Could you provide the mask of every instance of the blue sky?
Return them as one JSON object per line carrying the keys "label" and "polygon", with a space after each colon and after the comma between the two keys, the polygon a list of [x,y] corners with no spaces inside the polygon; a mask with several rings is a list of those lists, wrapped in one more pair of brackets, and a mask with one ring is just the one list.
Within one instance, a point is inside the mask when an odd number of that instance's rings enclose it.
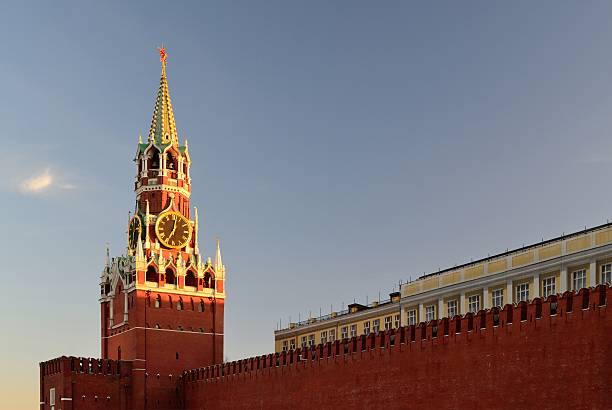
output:
{"label": "blue sky", "polygon": [[351,302],[386,294],[401,280],[600,223],[611,217],[612,125],[612,5],[608,2],[378,2],[339,1],[191,2],[78,2],[4,3],[0,15],[2,97],[0,101],[0,168],[5,177],[0,183],[1,236],[3,336],[0,340],[0,358],[5,370],[0,377],[0,392],[11,409],[32,408],[38,397],[38,362],[63,354],[99,356],[98,280],[107,241],[114,255],[124,250],[127,213],[133,206],[133,156],[138,133],[147,134],[160,72],[156,47],[163,43],[169,52],[168,75],[179,135],[189,137],[194,186],[192,201],[204,214],[204,249],[212,255],[215,236],[220,236],[227,270],[226,357],[234,359],[272,351],[275,324]]}

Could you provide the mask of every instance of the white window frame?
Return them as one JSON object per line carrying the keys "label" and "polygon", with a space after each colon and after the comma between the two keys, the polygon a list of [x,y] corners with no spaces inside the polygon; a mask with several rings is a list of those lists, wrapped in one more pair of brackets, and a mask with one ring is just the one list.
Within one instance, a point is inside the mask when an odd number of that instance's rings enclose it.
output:
{"label": "white window frame", "polygon": [[472,295],[468,297],[468,311],[473,313],[477,313],[480,309],[480,295]]}
{"label": "white window frame", "polygon": [[385,331],[388,331],[392,329],[393,316],[386,316],[384,319],[384,327]]}
{"label": "white window frame", "polygon": [[612,284],[612,263],[609,263],[601,265],[600,274],[600,283],[603,284],[607,283],[608,284]]}
{"label": "white window frame", "polygon": [[348,332],[349,327],[348,326],[344,326],[341,328],[341,332],[342,340],[347,339],[348,339],[349,330]]}
{"label": "white window frame", "polygon": [[572,279],[573,291],[577,291],[583,288],[587,287],[586,280],[586,270],[584,269],[579,269],[577,270],[572,272]]}
{"label": "white window frame", "polygon": [[497,288],[499,289],[495,289],[491,292],[492,300],[492,306],[495,307],[503,307],[504,299],[504,289],[502,288]]}
{"label": "white window frame", "polygon": [[329,333],[325,330],[326,331],[321,331],[320,336],[320,343],[322,344],[327,343],[327,333]]}
{"label": "white window frame", "polygon": [[542,279],[542,294],[544,298],[547,298],[548,296],[556,294],[556,277],[554,276],[549,276]]}
{"label": "white window frame", "polygon": [[352,324],[350,327],[350,334],[351,338],[357,336],[357,324]]}
{"label": "white window frame", "polygon": [[529,302],[529,284],[528,282],[524,282],[516,285],[516,301],[517,303],[522,301]]}
{"label": "white window frame", "polygon": [[330,329],[329,332],[329,341],[333,343],[336,339],[336,329]]}
{"label": "white window frame", "polygon": [[365,321],[363,325],[364,333],[366,336],[370,334],[370,321]]}
{"label": "white window frame", "polygon": [[452,318],[458,314],[457,307],[458,304],[457,299],[447,300],[447,316],[448,318]]}
{"label": "white window frame", "polygon": [[394,326],[395,328],[399,328],[400,326],[400,314],[395,314],[394,319]]}
{"label": "white window frame", "polygon": [[315,346],[315,341],[316,339],[315,334],[312,334],[308,335],[308,347],[312,347]]}
{"label": "white window frame", "polygon": [[56,404],[56,397],[55,393],[56,391],[54,387],[49,389],[49,404],[53,410]]}
{"label": "white window frame", "polygon": [[407,311],[407,321],[408,325],[416,325],[417,323],[417,318],[416,309],[412,309]]}
{"label": "white window frame", "polygon": [[307,338],[304,334],[304,336],[301,336],[301,348],[306,348],[307,346]]}
{"label": "white window frame", "polygon": [[285,352],[288,350],[288,342],[287,340],[283,340],[282,343],[282,351]]}
{"label": "white window frame", "polygon": [[294,338],[292,338],[289,343],[290,347],[290,350],[295,350],[296,344],[296,339]]}
{"label": "white window frame", "polygon": [[374,320],[373,321],[372,332],[376,334],[379,333],[380,329],[380,319],[376,319]]}
{"label": "white window frame", "polygon": [[425,308],[426,323],[432,321],[436,319],[436,306],[434,305],[427,305]]}

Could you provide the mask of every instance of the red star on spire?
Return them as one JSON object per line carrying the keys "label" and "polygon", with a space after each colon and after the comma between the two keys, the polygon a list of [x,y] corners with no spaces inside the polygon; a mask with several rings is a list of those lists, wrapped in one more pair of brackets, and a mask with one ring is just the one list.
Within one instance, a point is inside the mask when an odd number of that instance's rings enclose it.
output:
{"label": "red star on spire", "polygon": [[160,56],[160,62],[164,63],[165,65],[167,58],[167,54],[165,49],[162,44],[162,46],[158,48],[158,49]]}

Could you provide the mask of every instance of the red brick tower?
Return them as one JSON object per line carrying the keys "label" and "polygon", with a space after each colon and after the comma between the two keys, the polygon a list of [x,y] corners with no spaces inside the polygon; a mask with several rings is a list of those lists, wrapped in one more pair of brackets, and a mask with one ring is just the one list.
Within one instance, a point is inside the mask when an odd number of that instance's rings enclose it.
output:
{"label": "red brick tower", "polygon": [[140,397],[144,408],[168,408],[178,404],[178,396],[175,392],[176,381],[183,370],[223,362],[224,272],[218,240],[214,264],[209,257],[204,262],[199,250],[197,207],[191,218],[190,205],[191,184],[190,169],[191,162],[187,141],[180,146],[166,76],[166,53],[162,47],[160,53],[162,67],[161,78],[148,138],[145,143],[139,138],[135,159],[137,171],[134,190],[136,197],[134,214],[128,223],[128,254],[111,259],[107,252],[107,261],[101,277],[101,342],[102,358],[133,361],[133,393]]}

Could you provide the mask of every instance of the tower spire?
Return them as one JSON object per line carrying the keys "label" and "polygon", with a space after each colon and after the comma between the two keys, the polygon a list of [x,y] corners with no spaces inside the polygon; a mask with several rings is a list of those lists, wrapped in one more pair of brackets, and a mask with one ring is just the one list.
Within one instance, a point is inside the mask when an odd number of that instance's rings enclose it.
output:
{"label": "tower spire", "polygon": [[220,241],[218,237],[216,240],[216,252],[214,264],[214,268],[215,272],[221,272],[223,269],[222,256],[221,258]]}
{"label": "tower spire", "polygon": [[158,146],[173,145],[178,145],[178,138],[174,116],[169,90],[166,73],[167,59],[167,54],[165,49],[162,45],[158,50],[160,55],[161,69],[161,75],[160,84],[157,95],[149,136],[149,140]]}

